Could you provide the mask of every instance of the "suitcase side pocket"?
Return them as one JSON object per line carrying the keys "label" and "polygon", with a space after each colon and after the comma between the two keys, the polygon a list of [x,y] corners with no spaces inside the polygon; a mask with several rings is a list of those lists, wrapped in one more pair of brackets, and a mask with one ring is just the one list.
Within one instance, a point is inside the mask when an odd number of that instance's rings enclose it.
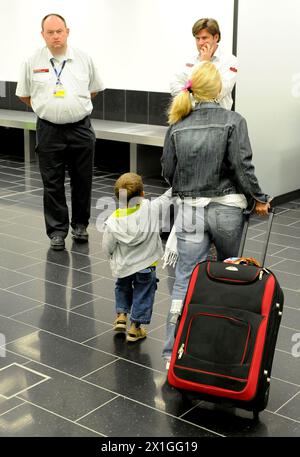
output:
{"label": "suitcase side pocket", "polygon": [[230,309],[219,307],[204,307],[198,306],[198,311],[191,314],[182,333],[173,373],[191,381],[236,390],[242,390],[247,380],[258,329],[263,317],[257,314],[242,310]]}

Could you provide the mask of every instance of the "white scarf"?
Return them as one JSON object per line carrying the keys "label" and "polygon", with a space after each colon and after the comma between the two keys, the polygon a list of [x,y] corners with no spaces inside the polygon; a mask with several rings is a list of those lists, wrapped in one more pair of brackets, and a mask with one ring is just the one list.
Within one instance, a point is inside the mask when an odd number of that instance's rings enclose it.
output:
{"label": "white scarf", "polygon": [[169,265],[175,267],[178,259],[177,242],[176,232],[175,225],[173,225],[173,226],[170,233],[166,243],[165,250],[164,254],[162,258],[163,262],[162,269]]}

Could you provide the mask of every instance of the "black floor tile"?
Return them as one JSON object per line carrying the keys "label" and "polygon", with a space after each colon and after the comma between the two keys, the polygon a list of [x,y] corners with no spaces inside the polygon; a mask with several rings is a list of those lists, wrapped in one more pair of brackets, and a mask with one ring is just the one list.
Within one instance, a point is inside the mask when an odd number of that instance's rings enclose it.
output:
{"label": "black floor tile", "polygon": [[66,309],[71,309],[77,306],[91,301],[93,297],[92,293],[93,293],[91,286],[85,288],[89,293],[80,291],[75,289],[39,279],[33,279],[28,282],[15,287],[11,287],[10,291],[38,301],[42,303],[49,304]]}
{"label": "black floor tile", "polygon": [[32,257],[17,253],[12,253],[14,252],[3,250],[5,249],[0,249],[0,266],[9,269],[14,270],[18,270],[25,267],[38,263],[37,259],[32,258]]}
{"label": "black floor tile", "polygon": [[26,357],[54,368],[66,373],[79,377],[81,377],[115,360],[115,356],[91,348],[86,346],[41,330],[27,337],[21,338],[17,341],[7,345],[8,349],[19,355]]}
{"label": "black floor tile", "polygon": [[297,394],[286,403],[285,405],[278,409],[277,413],[286,417],[291,418],[300,423],[300,389],[299,389]]}
{"label": "black floor tile", "polygon": [[300,391],[300,387],[277,379],[272,377],[270,387],[270,392],[269,401],[267,407],[268,411],[276,412],[284,405],[296,395]]}
{"label": "black floor tile", "polygon": [[45,382],[33,387],[29,390],[17,396],[49,411],[60,415],[65,418],[75,421],[84,416],[94,409],[115,398],[115,394],[104,389],[91,384],[87,382],[65,374],[36,363],[29,363],[27,367],[38,372],[42,373],[50,378]]}
{"label": "black floor tile", "polygon": [[99,322],[94,319],[84,317],[76,314],[70,311],[63,310],[59,308],[49,305],[45,305],[38,308],[20,313],[15,318],[17,321],[30,324],[44,330],[71,340],[82,342],[105,332],[111,328],[111,325]]}
{"label": "black floor tile", "polygon": [[7,269],[3,267],[0,267],[0,288],[3,289],[7,289],[23,283],[27,282],[31,280],[31,276],[27,275],[11,270]]}
{"label": "black floor tile", "polygon": [[34,265],[25,267],[22,267],[19,271],[27,275],[64,286],[75,288],[77,288],[81,286],[92,282],[96,278],[90,274],[85,272],[77,271],[77,269],[74,269],[67,266],[61,266],[53,263],[47,262],[46,267],[44,262],[39,262]]}
{"label": "black floor tile", "polygon": [[272,374],[275,378],[280,379],[284,381],[289,382],[298,386],[300,385],[300,369],[299,356],[295,358],[292,354],[292,345],[291,350],[287,352],[284,352],[280,350],[275,350],[274,361],[273,363]]}
{"label": "black floor tile", "polygon": [[38,373],[28,368],[28,365],[24,366],[15,363],[1,369],[0,372],[1,385],[0,386],[0,395],[8,399],[12,398],[43,382],[47,382],[48,378],[40,373]]}
{"label": "black floor tile", "polygon": [[29,359],[18,355],[12,352],[6,348],[4,348],[4,352],[3,353],[3,348],[1,348],[1,354],[5,356],[0,356],[0,369],[9,365],[13,363],[17,363],[20,365],[24,365],[28,363]]}
{"label": "black floor tile", "polygon": [[168,436],[177,437],[194,437],[215,436],[214,434],[200,427],[195,426],[179,419],[162,413],[156,410],[122,397],[119,397],[103,407],[99,408],[78,422],[109,437],[164,437]]}
{"label": "black floor tile", "polygon": [[100,435],[78,424],[60,417],[59,416],[46,411],[34,405],[27,403],[25,403],[7,412],[0,417],[0,436],[3,437],[93,437]]}
{"label": "black floor tile", "polygon": [[8,317],[12,316],[15,314],[35,307],[40,306],[40,302],[19,295],[10,291],[7,291],[0,289],[0,301],[1,305],[0,308],[0,315]]}
{"label": "black floor tile", "polygon": [[300,290],[299,292],[291,290],[288,289],[283,287],[284,299],[285,306],[286,305],[292,307],[290,308],[300,309]]}
{"label": "black floor tile", "polygon": [[114,355],[159,371],[165,372],[165,364],[161,356],[162,348],[163,347],[162,342],[154,339],[149,335],[148,337],[135,343],[127,343],[126,340],[125,335],[121,333],[115,333],[112,331],[104,335],[101,335],[86,342],[87,345],[93,348],[100,349],[110,354]]}
{"label": "black floor tile", "polygon": [[214,403],[203,402],[197,407],[182,417],[192,423],[209,429],[226,436],[235,437],[286,437],[299,436],[300,430],[300,424],[292,420],[267,411],[261,412],[259,421],[255,421],[251,412],[222,405],[212,404]]}
{"label": "black floor tile", "polygon": [[22,238],[14,237],[10,236],[6,234],[1,234],[1,232],[0,231],[1,236],[0,237],[0,248],[6,250],[12,251],[12,252],[25,254],[31,251],[39,249],[40,247],[38,242],[23,240]]}
{"label": "black floor tile", "polygon": [[26,335],[30,335],[31,334],[37,330],[37,328],[33,327],[33,326],[21,323],[9,318],[0,316],[0,335],[4,335],[6,343],[6,344],[11,342]]}
{"label": "black floor tile", "polygon": [[175,416],[180,416],[191,408],[192,404],[188,402],[184,402],[181,394],[171,387],[166,384],[166,374],[125,360],[119,359],[105,367],[98,370],[85,378],[84,379],[102,387],[109,389],[123,396],[148,405],[156,409],[166,412]]}
{"label": "black floor tile", "polygon": [[284,308],[281,325],[284,326],[294,329],[296,328],[300,333],[300,309],[295,309],[290,307],[286,304]]}
{"label": "black floor tile", "polygon": [[[158,266],[157,273],[160,280],[155,298],[153,315],[146,340],[131,344],[125,342],[125,334],[116,334],[112,328],[115,315],[114,279],[102,247],[102,233],[96,227],[100,212],[96,206],[101,198],[106,205],[112,199],[114,182],[120,175],[96,168],[94,172],[91,218],[89,228],[89,244],[75,244],[69,232],[64,251],[55,252],[49,249],[49,240],[46,236],[42,206],[43,187],[37,163],[30,164],[0,156],[0,341],[7,346],[0,345],[0,370],[16,364],[27,367],[50,378],[25,390],[9,400],[0,395],[0,436],[102,436],[189,437],[220,436],[247,437],[300,436],[299,422],[300,374],[300,200],[277,207],[266,263],[277,276],[285,294],[285,305],[274,358],[269,402],[266,410],[260,414],[259,422],[253,421],[251,412],[213,404],[180,393],[166,382],[166,370],[161,355],[165,333],[165,320],[169,310],[175,269]],[[246,246],[246,255],[260,258],[266,224],[265,220],[255,216],[251,221]],[[145,178],[146,197],[157,196],[167,187],[162,179]],[[11,377],[17,385],[21,385],[21,370]],[[70,200],[69,178],[66,187],[68,204]],[[3,379],[5,371],[1,370],[0,375]]]}
{"label": "black floor tile", "polygon": [[284,248],[278,254],[278,256],[285,258],[285,259],[294,260],[300,261],[300,249]]}
{"label": "black floor tile", "polygon": [[12,398],[8,400],[3,397],[0,397],[0,416],[6,412],[18,406],[25,402],[24,401],[17,398]]}

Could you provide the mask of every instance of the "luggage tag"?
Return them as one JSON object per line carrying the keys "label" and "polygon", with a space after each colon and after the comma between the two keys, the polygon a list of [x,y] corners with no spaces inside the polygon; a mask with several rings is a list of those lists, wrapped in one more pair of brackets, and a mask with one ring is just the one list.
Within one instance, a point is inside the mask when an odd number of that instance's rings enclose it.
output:
{"label": "luggage tag", "polygon": [[66,94],[65,91],[65,90],[61,82],[60,77],[65,66],[66,62],[66,60],[64,60],[61,66],[59,73],[55,67],[54,63],[54,59],[52,58],[50,61],[54,71],[57,79],[55,88],[53,92],[54,97],[59,98],[64,98]]}
{"label": "luggage tag", "polygon": [[55,98],[64,98],[66,94],[65,91],[65,90],[62,84],[61,83],[57,83],[55,88],[53,94]]}

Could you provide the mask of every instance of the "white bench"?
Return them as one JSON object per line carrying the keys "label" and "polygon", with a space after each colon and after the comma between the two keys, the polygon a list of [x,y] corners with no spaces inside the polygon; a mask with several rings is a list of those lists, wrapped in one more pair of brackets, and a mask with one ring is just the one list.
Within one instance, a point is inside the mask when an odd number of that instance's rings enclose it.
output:
{"label": "white bench", "polygon": [[[148,145],[162,147],[167,129],[168,128],[164,126],[143,124],[95,119],[91,119],[92,125],[95,131],[96,137],[98,139],[110,140],[129,143],[130,147],[130,171],[137,172],[138,150],[136,145]],[[36,127],[36,115],[30,112],[2,109],[0,111],[0,126],[14,128],[23,129],[24,133],[24,157],[25,163],[36,160],[35,151],[36,137],[35,133]]]}

